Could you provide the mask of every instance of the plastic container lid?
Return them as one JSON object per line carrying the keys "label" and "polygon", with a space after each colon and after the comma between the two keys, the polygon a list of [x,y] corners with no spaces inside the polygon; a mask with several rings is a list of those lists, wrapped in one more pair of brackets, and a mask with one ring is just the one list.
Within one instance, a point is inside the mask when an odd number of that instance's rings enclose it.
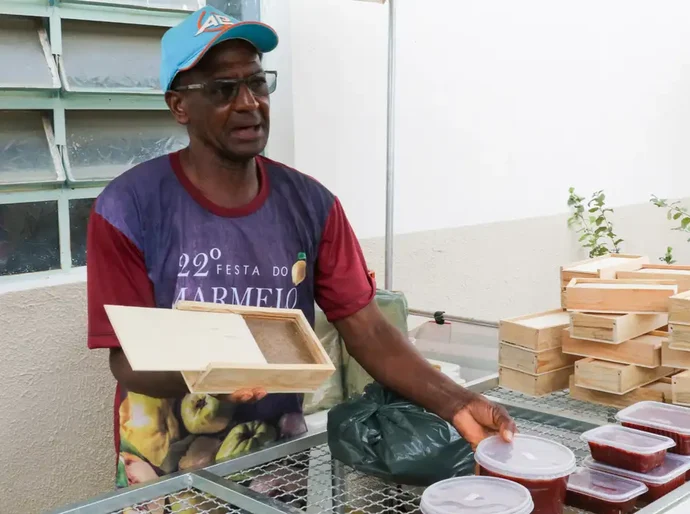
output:
{"label": "plastic container lid", "polygon": [[617,420],[624,423],[630,423],[690,436],[690,409],[674,405],[657,402],[647,401],[643,401],[626,408],[619,412],[616,416]]}
{"label": "plastic container lid", "polygon": [[493,436],[485,439],[479,444],[475,453],[475,459],[478,464],[489,471],[503,476],[533,480],[551,480],[567,476],[576,469],[576,461],[575,456],[571,450],[562,445],[546,439],[528,435],[516,434],[512,443],[506,443],[498,436]]}
{"label": "plastic container lid", "polygon": [[449,479],[439,482],[426,489],[422,496],[420,510],[425,514],[528,514],[532,513],[534,506],[532,498],[528,490],[522,485],[507,480],[491,477],[472,476]]}
{"label": "plastic container lid", "polygon": [[639,455],[648,455],[657,453],[668,449],[676,445],[675,441],[671,438],[616,425],[604,425],[588,431],[581,435],[581,439],[587,442],[615,448]]}
{"label": "plastic container lid", "polygon": [[614,474],[649,484],[658,485],[663,485],[667,483],[690,470],[690,459],[676,454],[667,454],[664,463],[659,467],[647,473],[640,473],[613,467],[595,460],[590,457],[585,458],[584,465],[588,468]]}
{"label": "plastic container lid", "polygon": [[570,475],[567,488],[570,490],[611,503],[624,503],[640,496],[647,492],[648,488],[645,484],[638,481],[614,475],[606,472],[585,468],[578,468],[574,473]]}

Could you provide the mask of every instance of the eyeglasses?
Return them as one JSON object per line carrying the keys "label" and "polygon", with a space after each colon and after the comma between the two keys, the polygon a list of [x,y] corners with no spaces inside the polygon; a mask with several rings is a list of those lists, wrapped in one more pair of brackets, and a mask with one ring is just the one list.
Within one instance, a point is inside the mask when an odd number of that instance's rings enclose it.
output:
{"label": "eyeglasses", "polygon": [[207,82],[181,86],[171,89],[173,91],[180,91],[201,90],[213,103],[220,104],[230,103],[238,94],[242,84],[245,84],[254,96],[263,97],[268,96],[277,90],[277,71],[263,71],[242,79],[219,79]]}

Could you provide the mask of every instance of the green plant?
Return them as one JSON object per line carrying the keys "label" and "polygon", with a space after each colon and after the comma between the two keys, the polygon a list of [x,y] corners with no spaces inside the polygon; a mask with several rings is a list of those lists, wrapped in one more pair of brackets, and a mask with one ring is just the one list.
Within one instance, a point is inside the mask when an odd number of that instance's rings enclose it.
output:
{"label": "green plant", "polygon": [[659,260],[665,263],[670,265],[675,263],[676,261],[674,260],[672,252],[673,252],[673,248],[669,246],[666,251],[665,255],[661,257],[659,257]]}
{"label": "green plant", "polygon": [[[658,207],[667,209],[667,219],[678,222],[678,226],[671,229],[674,230],[690,233],[690,214],[687,207],[681,206],[679,201],[670,202],[666,199],[659,198],[655,195],[652,195],[650,202]],[[690,238],[687,239],[690,243]]]}
{"label": "green plant", "polygon": [[589,249],[589,258],[605,255],[611,253],[620,253],[620,244],[624,241],[615,234],[611,220],[608,218],[608,214],[613,213],[613,209],[606,207],[605,202],[606,198],[604,192],[600,190],[592,194],[591,198],[585,203],[586,198],[576,194],[572,186],[569,190],[568,205],[571,210],[571,215],[568,220],[568,226],[580,234],[579,241],[585,249]]}

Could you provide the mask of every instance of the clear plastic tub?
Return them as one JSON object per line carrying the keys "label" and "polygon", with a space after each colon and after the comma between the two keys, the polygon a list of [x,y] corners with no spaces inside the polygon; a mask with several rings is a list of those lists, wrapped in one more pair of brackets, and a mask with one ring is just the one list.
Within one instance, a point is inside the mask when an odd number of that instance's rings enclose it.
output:
{"label": "clear plastic tub", "polygon": [[677,445],[668,451],[682,455],[690,455],[690,409],[683,407],[658,402],[644,401],[633,405],[622,410],[616,415],[616,419],[621,422],[623,426],[661,435],[672,438]]}
{"label": "clear plastic tub", "polygon": [[479,467],[480,475],[506,479],[519,483],[528,489],[534,503],[533,514],[562,514],[569,475],[576,469],[576,460],[572,451],[561,444],[534,436],[516,434],[512,443],[507,443],[497,436],[487,438],[479,444],[475,453],[475,459]]}
{"label": "clear plastic tub", "polygon": [[529,491],[522,485],[510,481],[489,477],[461,477],[441,481],[427,488],[422,495],[420,509],[423,514],[529,514],[533,512],[534,505]]}
{"label": "clear plastic tub", "polygon": [[653,502],[686,483],[686,474],[690,469],[690,460],[684,457],[673,454],[668,454],[663,464],[659,467],[647,473],[640,473],[613,467],[603,463],[596,461],[590,457],[585,458],[584,465],[588,468],[606,472],[641,482],[647,486],[648,490],[640,499],[645,502]]}
{"label": "clear plastic tub", "polygon": [[642,473],[649,472],[663,463],[668,449],[675,446],[674,439],[617,425],[606,425],[588,431],[582,434],[581,439],[588,443],[594,459],[612,466]]}
{"label": "clear plastic tub", "polygon": [[648,491],[647,486],[640,482],[589,468],[578,468],[569,478],[566,497],[566,505],[595,514],[630,514],[634,509],[638,498]]}

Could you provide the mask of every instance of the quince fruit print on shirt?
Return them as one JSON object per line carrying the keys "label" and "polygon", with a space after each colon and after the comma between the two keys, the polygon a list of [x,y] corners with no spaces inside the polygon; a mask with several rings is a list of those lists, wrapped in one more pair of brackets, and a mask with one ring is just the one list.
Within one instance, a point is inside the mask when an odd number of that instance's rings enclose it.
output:
{"label": "quince fruit print on shirt", "polygon": [[293,264],[291,272],[293,284],[296,286],[303,282],[305,280],[306,276],[307,265],[306,260],[306,254],[301,251],[298,255],[298,261]]}
{"label": "quince fruit print on shirt", "polygon": [[183,399],[181,405],[181,415],[185,428],[192,434],[213,434],[223,431],[230,424],[230,418],[219,414],[221,403],[217,398],[207,394],[187,394]]}
{"label": "quince fruit print on shirt", "polygon": [[173,404],[170,400],[154,398],[135,393],[129,392],[120,405],[120,434],[121,440],[127,441],[134,450],[155,466],[161,466],[167,455],[171,444],[180,438],[179,425],[173,410]]}
{"label": "quince fruit print on shirt", "polygon": [[276,429],[272,426],[265,422],[259,421],[253,421],[237,425],[231,430],[223,442],[216,456],[216,461],[221,461],[236,457],[254,450],[258,449],[267,443],[275,441],[277,437]]}

